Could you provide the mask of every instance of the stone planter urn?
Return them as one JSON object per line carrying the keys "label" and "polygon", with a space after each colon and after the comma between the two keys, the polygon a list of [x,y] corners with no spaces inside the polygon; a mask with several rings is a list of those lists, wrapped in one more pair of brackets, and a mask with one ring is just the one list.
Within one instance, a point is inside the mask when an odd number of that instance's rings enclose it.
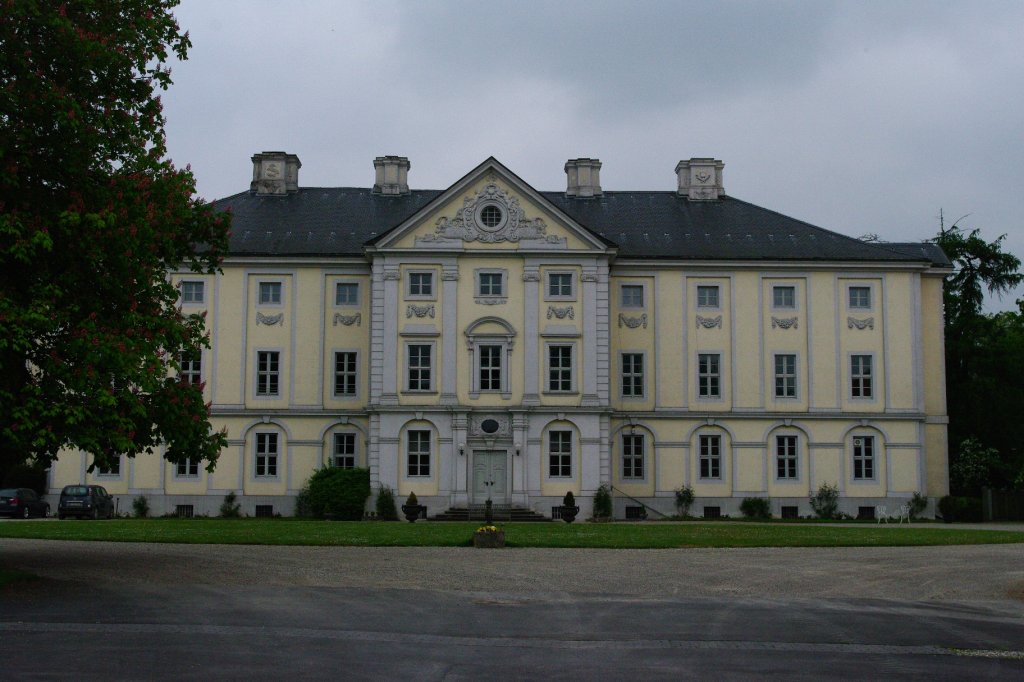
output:
{"label": "stone planter urn", "polygon": [[473,546],[479,548],[501,548],[505,546],[505,531],[492,526],[485,526],[474,532],[473,541]]}
{"label": "stone planter urn", "polygon": [[575,519],[579,512],[579,506],[575,504],[574,494],[570,491],[568,491],[563,499],[563,504],[560,508],[561,519],[567,523],[572,523]]}
{"label": "stone planter urn", "polygon": [[410,493],[405,504],[402,505],[401,509],[407,521],[414,523],[423,513],[424,507],[418,503],[418,500],[415,493]]}

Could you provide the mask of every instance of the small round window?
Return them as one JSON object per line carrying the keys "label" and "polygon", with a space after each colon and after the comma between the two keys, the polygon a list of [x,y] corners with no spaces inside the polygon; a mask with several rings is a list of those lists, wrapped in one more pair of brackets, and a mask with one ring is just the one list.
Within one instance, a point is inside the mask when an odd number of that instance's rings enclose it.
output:
{"label": "small round window", "polygon": [[498,431],[500,427],[499,421],[492,419],[486,419],[481,422],[481,430],[488,434],[492,434]]}
{"label": "small round window", "polygon": [[480,214],[480,219],[484,226],[491,228],[497,227],[502,222],[502,212],[499,207],[492,205],[487,205],[482,210]]}

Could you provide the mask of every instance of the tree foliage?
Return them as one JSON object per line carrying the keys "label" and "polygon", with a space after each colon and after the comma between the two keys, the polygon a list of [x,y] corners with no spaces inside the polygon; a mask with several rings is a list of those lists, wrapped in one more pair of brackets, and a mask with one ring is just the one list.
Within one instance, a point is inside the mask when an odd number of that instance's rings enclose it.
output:
{"label": "tree foliage", "polygon": [[200,388],[176,381],[177,352],[208,344],[201,315],[183,316],[167,272],[184,267],[197,272],[215,272],[226,244],[229,219],[194,197],[195,183],[190,171],[177,169],[166,156],[164,121],[158,92],[170,86],[169,59],[185,59],[190,43],[170,12],[178,0],[79,0],[67,3],[8,0],[0,14],[0,466],[28,459],[46,465],[64,448],[78,448],[92,454],[96,465],[105,466],[119,456],[150,452],[163,442],[168,460],[204,459],[211,469],[226,439],[223,433],[212,433]]}
{"label": "tree foliage", "polygon": [[1010,486],[1024,463],[1024,421],[1019,416],[1024,413],[1024,303],[1018,301],[1020,312],[983,313],[984,291],[1000,295],[1010,292],[1024,281],[1019,259],[1002,249],[1003,235],[990,242],[984,240],[977,229],[967,232],[955,224],[947,229],[943,224],[935,241],[953,262],[954,272],[947,277],[944,290],[947,391],[952,491],[956,494],[978,494],[981,485]]}

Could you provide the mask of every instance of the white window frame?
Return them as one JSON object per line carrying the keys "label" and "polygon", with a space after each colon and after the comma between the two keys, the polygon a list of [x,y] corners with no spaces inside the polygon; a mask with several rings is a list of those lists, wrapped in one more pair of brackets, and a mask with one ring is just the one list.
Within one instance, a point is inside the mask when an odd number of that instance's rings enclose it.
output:
{"label": "white window frame", "polygon": [[[279,349],[272,348],[268,349],[260,348],[255,350],[254,369],[254,382],[253,387],[254,397],[260,399],[276,399],[282,397],[282,392],[281,388],[283,373],[283,352]],[[268,368],[265,372],[261,370],[260,356],[263,354],[268,354],[268,362],[271,354],[275,356],[276,366],[275,371]],[[276,386],[276,390],[272,392],[261,392],[260,387],[261,376],[267,376],[268,389],[272,377]]]}
{"label": "white window frame", "polygon": [[116,480],[122,478],[123,466],[123,455],[119,455],[113,460],[111,469],[102,469],[97,465],[94,470],[94,477],[110,480]]}
{"label": "white window frame", "polygon": [[[646,480],[647,463],[646,459],[646,434],[622,432],[620,439],[621,461],[621,479],[625,481],[641,481]],[[639,452],[635,450],[637,442],[639,443]],[[633,444],[627,447],[627,440]]]}
{"label": "white window frame", "polygon": [[[698,400],[715,401],[719,401],[723,399],[723,388],[722,353],[718,352],[698,352],[695,366],[697,375],[695,387]],[[714,358],[717,362],[717,372],[713,373],[709,372],[705,373],[702,370],[701,361],[703,357]],[[708,392],[702,393],[701,378],[707,378]],[[715,393],[710,391],[712,381],[714,381],[716,386]]]}
{"label": "white window frame", "polygon": [[[642,351],[621,351],[619,354],[619,378],[620,390],[619,394],[622,399],[637,399],[641,400],[646,398],[646,377],[647,371],[646,354]],[[626,360],[626,356],[639,356],[640,360],[640,372],[635,371],[635,365],[627,374]],[[640,393],[626,393],[627,383],[631,386],[635,383],[638,378]]]}
{"label": "white window frame", "polygon": [[205,280],[200,280],[184,279],[180,281],[181,301],[183,305],[200,305],[205,304],[206,300],[205,293]]}
{"label": "white window frame", "polygon": [[[851,479],[856,482],[874,482],[878,480],[878,457],[877,438],[872,434],[860,434],[854,433],[851,438]],[[871,476],[864,475],[865,467],[870,469]],[[858,463],[862,469],[858,476]]]}
{"label": "white window frame", "polygon": [[179,366],[179,371],[178,376],[179,380],[189,385],[197,386],[202,384],[202,359],[203,354],[202,349],[186,350],[184,349],[179,352],[178,358]]}
{"label": "white window frame", "polygon": [[[437,393],[437,387],[435,365],[435,343],[431,341],[416,340],[405,342],[404,359],[405,371],[404,392],[422,394]],[[426,367],[413,368],[411,363],[412,359],[411,350],[413,346],[422,346],[428,349],[426,358],[428,363]],[[414,369],[427,372],[428,388],[412,388],[412,373]]]}
{"label": "white window frame", "polygon": [[[794,284],[772,284],[772,310],[780,310],[791,311],[798,309],[798,299],[797,286]],[[791,302],[779,301],[779,293],[783,294],[783,298],[786,292],[793,294]]]}
{"label": "white window frame", "polygon": [[[509,280],[507,270],[490,268],[482,268],[474,270],[474,286],[475,298],[486,300],[491,303],[496,302],[502,302],[507,301]],[[482,280],[486,277],[498,277],[500,290],[499,293],[484,293]]]}
{"label": "white window frame", "polygon": [[[876,381],[877,373],[874,353],[850,353],[848,361],[849,373],[849,396],[851,400],[862,401],[874,401],[876,394]],[[855,366],[855,361],[859,358],[866,358],[868,362],[868,373],[863,373],[863,361],[859,368]],[[867,394],[865,394],[865,380],[867,384]],[[859,389],[860,395],[854,394]],[[857,369],[862,371],[855,373]]]}
{"label": "white window frame", "polygon": [[[574,460],[573,453],[574,447],[573,429],[563,428],[553,428],[548,430],[546,437],[547,445],[546,451],[547,457],[546,478],[564,480],[573,478]],[[553,436],[556,433],[560,434],[558,438],[558,450],[555,449],[555,440]],[[566,445],[563,436],[568,433],[567,451],[562,449]],[[558,473],[552,473],[553,467],[557,467]],[[566,466],[569,473],[564,473]],[[568,463],[563,459],[568,457]],[[557,456],[558,462],[554,461]]]}
{"label": "white window frame", "polygon": [[[717,284],[696,284],[695,294],[696,304],[696,308],[703,310],[721,310],[721,285]],[[709,293],[714,291],[714,303],[702,302],[701,295],[704,291]]]}
{"label": "white window frame", "polygon": [[[774,373],[773,392],[774,399],[779,400],[795,400],[799,399],[799,388],[798,357],[796,353],[777,353],[773,355],[773,369]],[[789,358],[792,362],[791,368],[785,368],[780,372],[779,360]],[[792,390],[792,394],[788,395],[785,389],[789,386]],[[780,394],[780,380],[782,383],[783,392]],[[785,371],[788,369],[792,371]]]}
{"label": "white window frame", "polygon": [[[800,478],[800,437],[789,433],[775,434],[774,452],[775,456],[775,480],[782,482],[798,482]],[[780,476],[780,468],[784,470]]]}
{"label": "white window frame", "polygon": [[[433,449],[433,432],[426,428],[411,428],[406,431],[404,440],[406,446],[405,477],[409,479],[430,479],[433,469],[432,455]],[[422,434],[426,434],[425,442],[426,448],[425,452],[421,449],[424,443]],[[417,434],[414,452],[413,433]],[[413,457],[417,458],[414,466]],[[415,465],[416,473],[412,473]]]}
{"label": "white window frame", "polygon": [[[474,345],[475,357],[476,383],[475,392],[480,393],[507,393],[506,383],[507,365],[506,359],[507,351],[506,346],[499,342],[481,342]],[[491,385],[485,387],[484,374],[485,370],[489,374],[488,381]],[[497,387],[493,386],[496,374]],[[489,364],[485,368],[485,358]],[[492,364],[497,362],[497,368]]]}
{"label": "white window frame", "polygon": [[[263,480],[275,480],[280,478],[281,464],[281,435],[276,431],[256,431],[253,438],[253,478]],[[272,466],[274,473],[269,473]],[[262,465],[263,473],[259,473]]]}
{"label": "white window frame", "polygon": [[[437,296],[437,275],[435,270],[431,269],[412,269],[406,271],[405,275],[406,291],[405,299],[409,300],[436,300]],[[430,293],[413,293],[413,281],[414,277],[421,277],[426,275],[429,279]],[[422,282],[419,282],[419,286],[422,287]]]}
{"label": "white window frame", "polygon": [[[545,272],[544,300],[549,301],[576,301],[576,279],[575,272],[568,270],[553,270]],[[569,277],[569,294],[552,294],[551,290],[552,284],[553,277]]]}
{"label": "white window frame", "polygon": [[199,468],[200,460],[190,458],[184,461],[176,463],[174,467],[174,478],[181,480],[194,480],[199,478]]}
{"label": "white window frame", "polygon": [[[569,342],[552,342],[546,344],[545,393],[564,395],[577,393],[576,372],[576,344]],[[563,349],[569,349],[569,367],[553,367],[552,362],[552,353],[554,348]],[[555,388],[551,385],[555,379],[554,373],[559,371],[560,375],[557,382],[560,387],[563,382],[564,374],[567,370],[569,375],[569,388]]]}
{"label": "white window frame", "polygon": [[[723,438],[721,434],[713,433],[698,434],[697,440],[698,444],[697,470],[698,480],[710,480],[719,481],[724,480]],[[704,461],[708,464],[707,471],[709,475],[704,475],[703,470]],[[714,471],[717,466],[717,472]]]}
{"label": "white window frame", "polygon": [[[846,302],[848,310],[861,312],[874,310],[874,287],[869,284],[851,284],[847,284],[847,291]],[[854,305],[854,291],[864,291],[867,290],[867,305]]]}
{"label": "white window frame", "polygon": [[[332,383],[332,397],[336,399],[352,400],[358,398],[360,394],[359,350],[351,349],[334,349],[332,355],[333,362]],[[354,356],[354,368],[350,371],[346,368],[340,372],[338,364],[339,356],[343,354]],[[340,376],[351,377],[351,382],[353,389],[352,393],[338,393],[338,380]]]}
{"label": "white window frame", "polygon": [[[332,434],[331,441],[331,467],[349,469],[358,467],[360,463],[359,452],[359,442],[358,433],[354,431],[337,431]],[[350,441],[351,447],[351,452],[339,452],[339,445],[345,441]],[[339,458],[344,458],[351,457],[352,462],[351,466],[342,466],[338,464]]]}
{"label": "white window frame", "polygon": [[[334,294],[334,307],[356,307],[360,306],[361,296],[361,287],[359,281],[341,280],[335,281]],[[344,286],[346,291],[351,291],[346,287],[354,287],[354,301],[341,301],[339,296]]]}
{"label": "white window frame", "polygon": [[[646,285],[641,282],[624,282],[619,284],[619,300],[620,308],[635,310],[645,309],[647,301]],[[639,304],[627,300],[626,293],[627,289],[632,291],[639,289],[641,299]]]}
{"label": "white window frame", "polygon": [[[257,304],[262,307],[283,307],[285,299],[285,288],[283,280],[279,279],[259,279],[257,282]],[[273,296],[269,296],[267,300],[264,300],[265,285],[267,292],[273,292],[276,285],[277,297],[277,301],[272,300]]]}

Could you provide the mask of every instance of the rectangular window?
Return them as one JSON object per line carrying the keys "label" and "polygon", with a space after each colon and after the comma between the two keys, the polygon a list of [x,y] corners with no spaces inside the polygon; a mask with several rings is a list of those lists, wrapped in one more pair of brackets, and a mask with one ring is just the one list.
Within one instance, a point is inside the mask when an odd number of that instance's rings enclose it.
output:
{"label": "rectangular window", "polygon": [[777,474],[777,479],[797,479],[798,475],[797,442],[797,436],[793,435],[781,435],[776,437],[776,452]]}
{"label": "rectangular window", "polygon": [[478,273],[478,295],[482,297],[497,297],[504,296],[503,277],[502,273],[486,272]]}
{"label": "rectangular window", "polygon": [[644,397],[644,358],[642,353],[622,353],[621,358],[622,380],[622,397]]}
{"label": "rectangular window", "polygon": [[699,438],[699,474],[701,479],[721,479],[721,437],[718,435],[701,435]]}
{"label": "rectangular window", "polygon": [[416,297],[433,297],[433,272],[409,272],[408,289],[409,296]]}
{"label": "rectangular window", "polygon": [[644,287],[641,285],[624,285],[621,286],[621,307],[626,308],[640,308],[644,307]]}
{"label": "rectangular window", "polygon": [[622,477],[625,479],[642,479],[644,476],[644,436],[641,434],[623,434],[622,439],[622,460],[623,464]]}
{"label": "rectangular window", "polygon": [[177,477],[198,477],[199,473],[199,461],[197,460],[190,459],[176,464],[176,473]]}
{"label": "rectangular window", "polygon": [[791,309],[796,307],[795,286],[773,286],[773,308],[786,308]]}
{"label": "rectangular window", "polygon": [[186,281],[181,281],[181,298],[183,303],[190,304],[199,304],[204,303],[204,282],[200,281]]}
{"label": "rectangular window", "polygon": [[875,475],[874,448],[874,436],[860,436],[853,438],[853,469],[854,479],[873,479]]}
{"label": "rectangular window", "polygon": [[549,273],[547,276],[547,294],[549,298],[571,298],[573,295],[573,277],[572,273]]}
{"label": "rectangular window", "polygon": [[334,396],[357,396],[357,352],[335,352],[334,385]]}
{"label": "rectangular window", "polygon": [[791,354],[779,354],[775,356],[775,397],[780,398],[796,398],[797,394],[796,383],[796,356]]}
{"label": "rectangular window", "polygon": [[697,287],[697,306],[701,308],[716,308],[720,307],[719,288],[717,285],[701,285]]}
{"label": "rectangular window", "polygon": [[353,306],[359,304],[359,287],[358,283],[346,282],[336,282],[335,299],[335,305],[342,306]]}
{"label": "rectangular window", "polygon": [[428,344],[411,344],[407,346],[408,358],[407,366],[408,376],[408,391],[432,391],[432,346]]}
{"label": "rectangular window", "polygon": [[279,359],[280,353],[276,351],[259,351],[257,354],[257,377],[256,396],[279,396]]}
{"label": "rectangular window", "polygon": [[409,430],[408,434],[407,463],[407,477],[423,477],[430,476],[431,456],[431,432],[427,430]]}
{"label": "rectangular window", "polygon": [[197,349],[190,349],[188,350],[182,350],[179,354],[179,381],[186,384],[193,385],[198,385],[202,383],[201,372],[201,351]]}
{"label": "rectangular window", "polygon": [[698,396],[704,398],[719,398],[721,395],[720,354],[698,354]]}
{"label": "rectangular window", "polygon": [[482,345],[478,347],[479,361],[479,391],[502,391],[502,357],[503,347],[499,345]]}
{"label": "rectangular window", "polygon": [[259,282],[259,304],[280,304],[282,299],[282,284],[279,282]]}
{"label": "rectangular window", "polygon": [[257,432],[256,437],[255,477],[276,477],[278,469],[278,434],[271,432]]}
{"label": "rectangular window", "polygon": [[334,433],[334,439],[333,458],[332,462],[334,467],[349,469],[356,467],[356,433]]}
{"label": "rectangular window", "polygon": [[116,456],[106,467],[100,466],[96,468],[97,475],[104,476],[119,476],[120,472],[121,460],[120,456]]}
{"label": "rectangular window", "polygon": [[872,378],[872,355],[851,355],[851,396],[854,398],[871,398],[873,395]]}
{"label": "rectangular window", "polygon": [[572,473],[571,463],[572,459],[572,432],[551,430],[549,434],[548,448],[549,464],[549,477],[571,477]]}
{"label": "rectangular window", "polygon": [[573,356],[573,347],[569,345],[553,345],[548,347],[549,353],[549,377],[548,390],[552,392],[571,392],[573,388],[572,376],[573,372],[572,360]]}
{"label": "rectangular window", "polygon": [[848,290],[848,296],[849,308],[854,309],[871,309],[871,288],[863,286],[851,286]]}

